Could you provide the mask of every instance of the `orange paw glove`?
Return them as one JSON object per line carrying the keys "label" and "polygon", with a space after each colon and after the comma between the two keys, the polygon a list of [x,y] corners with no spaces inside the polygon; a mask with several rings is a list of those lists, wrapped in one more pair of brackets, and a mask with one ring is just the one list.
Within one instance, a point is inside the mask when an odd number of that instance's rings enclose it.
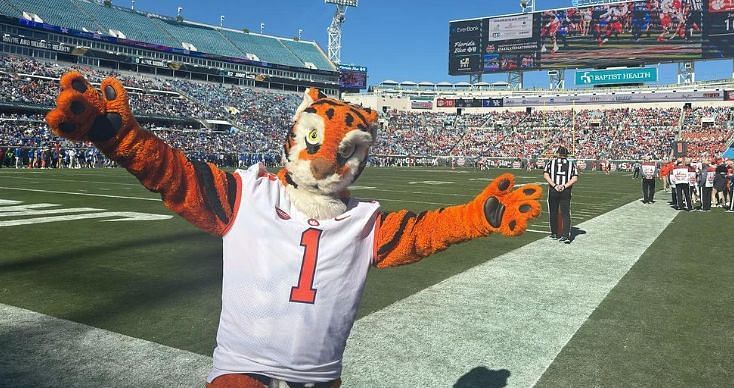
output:
{"label": "orange paw glove", "polygon": [[437,210],[426,211],[418,214],[405,210],[383,214],[377,238],[377,251],[375,257],[375,266],[382,268],[412,263],[432,254],[444,250],[450,245],[498,232],[508,236],[517,236],[525,231],[530,220],[540,215],[540,205],[538,201],[542,193],[541,187],[533,184],[524,185],[519,188],[514,189],[514,176],[510,174],[503,174],[490,183],[478,196],[468,203]]}
{"label": "orange paw glove", "polygon": [[113,78],[103,80],[98,91],[78,72],[70,72],[63,75],[60,81],[61,92],[57,98],[57,107],[46,115],[46,120],[53,132],[59,136],[78,141],[90,141],[104,144],[115,138],[119,138],[133,126],[137,126],[128,103],[127,92],[119,81]]}

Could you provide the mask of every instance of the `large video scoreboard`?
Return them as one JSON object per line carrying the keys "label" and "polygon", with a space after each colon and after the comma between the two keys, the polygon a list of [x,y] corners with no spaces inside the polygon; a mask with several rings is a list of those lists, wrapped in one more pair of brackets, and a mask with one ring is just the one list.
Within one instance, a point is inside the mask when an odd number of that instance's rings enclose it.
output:
{"label": "large video scoreboard", "polygon": [[640,0],[552,10],[523,14],[454,21],[449,24],[449,75],[459,75],[527,70],[603,67],[612,66],[636,66],[654,63],[687,61],[712,58],[726,58],[734,56],[734,0]]}

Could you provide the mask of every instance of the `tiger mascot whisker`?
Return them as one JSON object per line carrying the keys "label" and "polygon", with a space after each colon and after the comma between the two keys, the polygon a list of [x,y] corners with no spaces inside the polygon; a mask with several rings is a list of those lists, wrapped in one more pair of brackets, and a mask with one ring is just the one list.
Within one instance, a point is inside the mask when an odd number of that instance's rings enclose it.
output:
{"label": "tiger mascot whisker", "polygon": [[342,355],[355,318],[368,269],[393,267],[415,262],[453,244],[498,232],[511,237],[525,232],[529,220],[539,215],[541,188],[535,184],[514,188],[514,176],[507,174],[500,175],[469,203],[417,213],[406,210],[383,212],[378,202],[356,200],[347,188],[359,178],[367,163],[369,149],[376,139],[377,112],[327,97],[315,89],[307,89],[284,145],[285,168],[272,175],[260,164],[230,174],[209,163],[193,161],[138,125],[129,106],[127,93],[119,80],[107,78],[97,91],[80,73],[72,72],[61,77],[57,107],[46,116],[54,133],[74,141],[92,141],[104,154],[134,175],[147,189],[161,194],[164,205],[202,230],[223,238],[222,308],[212,370],[207,379],[209,387],[266,387],[286,383],[292,386],[338,387],[341,383]]}

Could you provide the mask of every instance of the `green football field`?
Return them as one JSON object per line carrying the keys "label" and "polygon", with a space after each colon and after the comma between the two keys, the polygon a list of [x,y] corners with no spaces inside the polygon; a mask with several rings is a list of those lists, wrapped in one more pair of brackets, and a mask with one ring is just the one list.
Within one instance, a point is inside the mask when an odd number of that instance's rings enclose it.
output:
{"label": "green football field", "polygon": [[[573,192],[572,215],[576,239],[568,246],[547,238],[547,211],[519,238],[494,236],[458,245],[411,266],[370,271],[358,317],[344,355],[344,387],[608,387],[702,387],[731,386],[734,376],[734,254],[731,245],[734,215],[722,211],[679,213],[668,207],[669,194],[658,192],[655,205],[641,205],[640,182],[625,174],[583,174]],[[211,361],[220,310],[221,240],[199,231],[163,207],[157,195],[146,190],[122,169],[66,170],[0,170],[0,387],[85,386],[203,386]],[[466,202],[503,170],[479,171],[472,170],[368,168],[352,192],[359,198],[379,200],[385,210],[407,208],[416,211]],[[542,182],[541,172],[514,171],[519,183]]]}

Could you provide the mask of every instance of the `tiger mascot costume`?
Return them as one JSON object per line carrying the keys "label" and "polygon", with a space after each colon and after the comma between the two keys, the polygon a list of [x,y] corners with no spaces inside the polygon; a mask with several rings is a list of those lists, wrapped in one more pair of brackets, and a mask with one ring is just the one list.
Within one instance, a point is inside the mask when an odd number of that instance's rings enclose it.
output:
{"label": "tiger mascot costume", "polygon": [[134,175],[147,189],[160,194],[165,205],[197,227],[223,239],[223,270],[222,307],[212,370],[207,379],[209,387],[340,387],[343,351],[355,318],[369,266],[384,268],[412,263],[454,244],[498,232],[510,237],[524,232],[530,219],[539,216],[541,187],[529,184],[514,190],[514,177],[509,174],[500,175],[469,203],[419,213],[403,210],[382,213],[378,202],[355,200],[348,190],[366,167],[369,147],[375,142],[377,112],[330,98],[314,89],[307,89],[284,145],[284,167],[276,174],[269,174],[261,164],[229,174],[210,163],[189,160],[182,151],[173,148],[137,124],[129,106],[127,92],[119,81],[110,77],[102,82],[98,91],[77,71],[63,75],[56,108],[46,116],[52,132],[73,141],[92,141],[104,154]]}

